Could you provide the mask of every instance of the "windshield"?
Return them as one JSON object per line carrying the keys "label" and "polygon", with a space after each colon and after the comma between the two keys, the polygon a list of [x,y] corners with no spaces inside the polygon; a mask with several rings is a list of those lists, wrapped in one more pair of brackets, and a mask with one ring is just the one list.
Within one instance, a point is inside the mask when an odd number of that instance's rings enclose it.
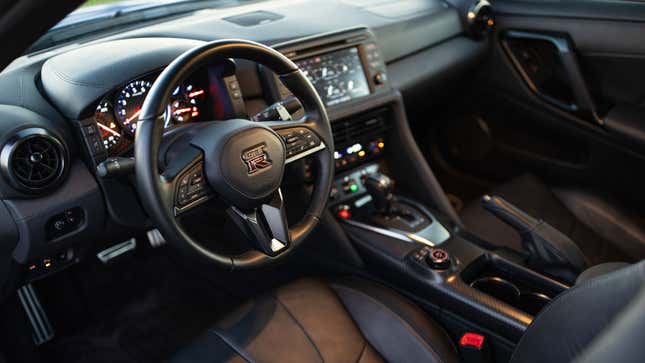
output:
{"label": "windshield", "polygon": [[207,8],[218,8],[238,5],[244,3],[262,0],[88,0],[53,27],[28,50],[29,53],[66,43],[74,39],[93,35],[112,30],[118,30],[122,31],[125,27],[138,25],[144,22],[166,17],[179,16],[185,13]]}
{"label": "windshield", "polygon": [[77,9],[71,13],[51,29],[56,29],[88,21],[102,19],[106,19],[125,11],[126,12],[141,10],[148,8],[193,1],[196,0],[88,0]]}

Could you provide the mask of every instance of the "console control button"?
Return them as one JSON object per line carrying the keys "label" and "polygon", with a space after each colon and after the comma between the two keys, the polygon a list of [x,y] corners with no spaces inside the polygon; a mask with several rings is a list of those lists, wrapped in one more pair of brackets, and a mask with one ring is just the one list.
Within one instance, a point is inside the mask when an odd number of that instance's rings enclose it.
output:
{"label": "console control button", "polygon": [[412,259],[419,263],[424,263],[424,262],[432,250],[428,247],[424,247],[412,253]]}
{"label": "console control button", "polygon": [[373,77],[374,82],[376,85],[380,85],[384,84],[387,80],[387,77],[385,73],[380,71],[378,72],[376,72]]}
{"label": "console control button", "polygon": [[343,192],[347,194],[350,193],[354,193],[358,192],[360,188],[358,182],[357,184],[355,180],[351,179],[346,181],[342,184]]}
{"label": "console control button", "polygon": [[91,125],[84,126],[81,130],[88,147],[90,151],[92,156],[96,156],[100,154],[105,154],[106,150],[101,138],[100,133],[96,124],[89,124]]}
{"label": "console control button", "polygon": [[450,256],[447,251],[437,248],[433,248],[435,249],[431,249],[426,257],[426,261],[431,268],[441,270],[449,268],[451,263]]}
{"label": "console control button", "polygon": [[50,218],[45,227],[48,240],[57,238],[73,231],[79,228],[83,222],[84,218],[84,211],[78,207],[69,209]]}
{"label": "console control button", "polygon": [[349,209],[350,208],[342,208],[337,211],[337,214],[339,218],[344,220],[349,219],[353,216],[352,215]]}

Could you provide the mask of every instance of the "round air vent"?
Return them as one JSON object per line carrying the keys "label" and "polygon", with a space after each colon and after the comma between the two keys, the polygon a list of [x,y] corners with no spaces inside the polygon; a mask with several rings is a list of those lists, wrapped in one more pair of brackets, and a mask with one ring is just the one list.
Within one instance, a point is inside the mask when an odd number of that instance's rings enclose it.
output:
{"label": "round air vent", "polygon": [[492,7],[488,0],[476,0],[470,7],[467,13],[467,19],[470,31],[473,36],[477,38],[482,38],[494,27],[495,23],[494,15]]}
{"label": "round air vent", "polygon": [[61,179],[64,174],[67,164],[67,154],[64,146],[56,137],[46,130],[41,128],[30,128],[19,131],[4,145],[0,154],[0,163],[3,172],[14,187],[27,192],[40,192],[55,186]]}

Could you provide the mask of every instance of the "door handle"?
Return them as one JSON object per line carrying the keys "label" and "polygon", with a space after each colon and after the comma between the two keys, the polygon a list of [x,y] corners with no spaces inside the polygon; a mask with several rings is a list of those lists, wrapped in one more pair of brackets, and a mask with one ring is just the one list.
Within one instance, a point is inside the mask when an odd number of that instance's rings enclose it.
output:
{"label": "door handle", "polygon": [[[571,39],[565,34],[510,30],[502,33],[501,40],[502,46],[511,61],[531,91],[544,100],[548,102],[600,125],[604,122],[598,115],[596,106],[588,86],[583,75]],[[556,64],[550,64],[553,72],[561,72],[566,76],[561,81],[565,83],[571,93],[572,99],[566,99],[552,91],[547,90],[540,82],[545,80],[536,79],[535,70],[527,69],[525,57],[530,45],[539,42],[551,44],[551,50],[554,54],[548,54],[546,61],[551,61]]]}

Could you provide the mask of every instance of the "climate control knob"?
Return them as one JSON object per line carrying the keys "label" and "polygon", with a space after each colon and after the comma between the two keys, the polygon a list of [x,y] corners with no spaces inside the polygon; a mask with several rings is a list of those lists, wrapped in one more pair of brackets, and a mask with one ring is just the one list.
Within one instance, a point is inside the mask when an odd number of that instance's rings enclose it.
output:
{"label": "climate control knob", "polygon": [[387,77],[385,73],[380,71],[374,74],[373,79],[375,85],[380,85],[384,84],[387,80]]}

